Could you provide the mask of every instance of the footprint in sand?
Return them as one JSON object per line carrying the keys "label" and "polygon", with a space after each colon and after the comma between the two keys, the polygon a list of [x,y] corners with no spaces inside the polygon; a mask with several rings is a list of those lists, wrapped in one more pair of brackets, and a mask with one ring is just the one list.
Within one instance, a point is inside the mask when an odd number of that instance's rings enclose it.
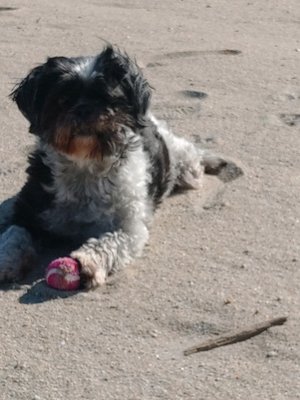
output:
{"label": "footprint in sand", "polygon": [[238,55],[242,53],[240,50],[230,49],[222,49],[220,50],[203,50],[189,51],[185,51],[171,52],[160,55],[159,57],[163,59],[171,59],[169,60],[176,59],[185,58],[189,57],[193,57],[201,55]]}
{"label": "footprint in sand", "polygon": [[298,126],[300,126],[300,114],[287,113],[283,113],[279,115],[281,120],[287,125],[291,127]]}
{"label": "footprint in sand", "polygon": [[[285,104],[284,108],[286,109],[290,106],[292,110],[299,108],[300,93],[298,92],[286,92],[282,93],[277,93],[269,96],[269,98],[274,102],[286,103]],[[285,112],[277,114],[276,118],[278,118],[286,125],[291,127],[300,126],[300,113],[296,112],[297,113],[289,112]]]}
{"label": "footprint in sand", "polygon": [[203,321],[197,322],[192,322],[181,319],[176,319],[172,318],[167,322],[170,330],[173,331],[181,332],[185,332],[187,334],[197,333],[206,334],[218,334],[221,332],[220,331],[216,325],[212,323]]}
{"label": "footprint in sand", "polygon": [[200,100],[205,99],[208,95],[204,92],[193,90],[182,90],[178,92],[185,97],[193,99]]}
{"label": "footprint in sand", "polygon": [[182,90],[177,92],[186,98],[194,100],[193,104],[189,105],[172,105],[168,104],[164,105],[160,104],[155,106],[154,109],[162,118],[167,119],[182,119],[186,117],[190,117],[193,115],[197,116],[200,110],[200,104],[199,100],[204,100],[207,96],[207,94],[203,92],[194,90]]}
{"label": "footprint in sand", "polygon": [[223,49],[219,50],[200,50],[184,51],[170,52],[161,54],[154,57],[155,60],[160,60],[158,61],[149,62],[146,66],[148,68],[160,67],[166,65],[160,61],[163,60],[173,60],[192,57],[195,57],[203,55],[238,55],[242,53],[242,51],[234,49]]}
{"label": "footprint in sand", "polygon": [[165,104],[159,104],[155,106],[154,105],[153,109],[159,117],[168,120],[179,120],[193,115],[194,114],[198,115],[197,114],[200,110],[200,106],[198,105],[193,106],[177,105],[171,106],[173,105]]}
{"label": "footprint in sand", "polygon": [[0,7],[0,12],[9,11],[14,11],[18,9],[19,8],[13,7]]}

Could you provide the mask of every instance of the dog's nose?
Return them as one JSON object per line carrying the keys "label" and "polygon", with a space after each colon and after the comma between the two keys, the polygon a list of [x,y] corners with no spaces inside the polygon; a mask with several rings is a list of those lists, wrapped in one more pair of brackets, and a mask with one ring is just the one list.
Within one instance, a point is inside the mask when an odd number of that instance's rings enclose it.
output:
{"label": "dog's nose", "polygon": [[81,119],[85,119],[87,118],[92,114],[93,110],[92,110],[90,105],[86,104],[81,104],[77,106],[75,112],[76,116],[80,118]]}

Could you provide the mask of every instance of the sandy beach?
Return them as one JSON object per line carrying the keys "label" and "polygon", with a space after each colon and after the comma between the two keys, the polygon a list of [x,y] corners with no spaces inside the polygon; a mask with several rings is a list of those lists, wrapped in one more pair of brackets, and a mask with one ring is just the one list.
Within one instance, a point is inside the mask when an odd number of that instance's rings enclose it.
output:
{"label": "sandy beach", "polygon": [[[122,1],[94,0],[36,1],[7,0],[0,3],[0,201],[15,196],[25,181],[26,157],[34,142],[25,119],[8,97],[15,84],[32,68],[50,56],[96,55],[110,41],[137,59],[153,89],[152,109],[157,118],[164,119],[175,133],[217,153],[228,155],[243,167],[244,176],[226,185],[213,177],[207,177],[202,190],[170,197],[156,213],[149,243],[142,256],[126,269],[110,278],[105,286],[91,292],[59,293],[46,287],[43,280],[46,258],[38,270],[21,283],[0,285],[0,398],[4,400],[229,400],[300,400],[300,271],[300,10],[299,0],[264,1],[252,0],[172,0],[126,0]],[[188,356],[182,354],[185,349],[209,338],[215,338],[230,331],[279,316],[288,316],[288,322],[243,342]]]}

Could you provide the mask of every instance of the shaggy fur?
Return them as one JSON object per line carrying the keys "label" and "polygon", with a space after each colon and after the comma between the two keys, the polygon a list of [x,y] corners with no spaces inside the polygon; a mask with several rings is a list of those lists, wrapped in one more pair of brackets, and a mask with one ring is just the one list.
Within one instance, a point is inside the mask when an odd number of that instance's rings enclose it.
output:
{"label": "shaggy fur", "polygon": [[225,168],[233,170],[233,179],[242,172],[239,168],[221,158],[206,154],[185,139],[174,136],[163,123],[157,121],[149,110],[151,91],[149,86],[137,64],[124,53],[110,46],[96,56],[74,58],[56,57],[33,69],[15,89],[11,96],[31,125],[29,131],[37,137],[36,150],[29,156],[28,177],[5,221],[0,221],[0,281],[19,279],[33,262],[36,249],[43,245],[65,241],[76,249],[70,255],[79,261],[81,270],[81,280],[85,288],[94,288],[104,283],[107,276],[121,268],[140,255],[149,237],[149,226],[154,212],[159,203],[177,187],[183,189],[200,189],[204,171],[217,174]]}

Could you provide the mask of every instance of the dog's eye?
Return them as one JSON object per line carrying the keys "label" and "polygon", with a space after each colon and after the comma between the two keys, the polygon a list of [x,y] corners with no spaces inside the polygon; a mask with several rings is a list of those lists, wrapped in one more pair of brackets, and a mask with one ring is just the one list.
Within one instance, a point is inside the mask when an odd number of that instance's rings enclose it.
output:
{"label": "dog's eye", "polygon": [[70,97],[63,96],[58,99],[58,105],[62,107],[66,107],[72,105],[73,101]]}

